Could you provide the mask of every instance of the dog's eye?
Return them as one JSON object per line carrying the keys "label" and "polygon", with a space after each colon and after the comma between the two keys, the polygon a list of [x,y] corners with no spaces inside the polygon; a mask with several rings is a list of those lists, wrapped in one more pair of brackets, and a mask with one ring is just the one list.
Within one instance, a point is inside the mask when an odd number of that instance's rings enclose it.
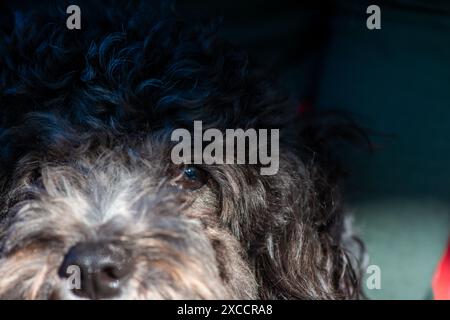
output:
{"label": "dog's eye", "polygon": [[192,180],[197,180],[199,176],[199,172],[197,168],[193,167],[188,167],[184,168],[184,175],[187,179]]}
{"label": "dog's eye", "polygon": [[196,167],[192,166],[186,166],[180,169],[182,170],[175,181],[175,182],[179,187],[183,189],[194,190],[201,188],[207,181],[207,174],[202,170]]}

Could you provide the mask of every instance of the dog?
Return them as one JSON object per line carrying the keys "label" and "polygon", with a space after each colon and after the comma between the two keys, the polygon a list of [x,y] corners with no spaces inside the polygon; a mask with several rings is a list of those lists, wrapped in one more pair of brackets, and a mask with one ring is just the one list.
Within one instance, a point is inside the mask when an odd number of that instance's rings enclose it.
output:
{"label": "dog", "polygon": [[[133,2],[125,7],[114,6],[99,9],[83,22],[81,31],[66,29],[64,11],[15,13],[14,24],[1,31],[0,44],[0,299],[359,299],[361,295],[358,253],[359,241],[349,230],[340,188],[341,169],[332,152],[333,141],[354,131],[346,120],[338,122],[331,114],[299,113],[293,100],[280,89],[273,76],[263,71],[241,50],[218,36],[216,22],[184,22],[165,4]],[[278,174],[261,176],[259,164],[175,165],[169,158],[173,144],[169,134],[177,128],[191,129],[195,120],[202,120],[204,128],[233,128],[280,129],[280,156]],[[80,272],[80,287],[71,287],[69,269],[75,265]]]}

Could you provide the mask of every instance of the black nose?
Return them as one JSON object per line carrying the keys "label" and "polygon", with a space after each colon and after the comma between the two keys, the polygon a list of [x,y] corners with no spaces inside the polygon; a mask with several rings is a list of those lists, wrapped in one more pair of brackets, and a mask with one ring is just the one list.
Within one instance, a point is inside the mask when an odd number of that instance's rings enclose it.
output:
{"label": "black nose", "polygon": [[[70,280],[68,284],[74,294],[83,297],[94,299],[112,298],[119,295],[122,288],[132,271],[133,267],[131,255],[126,251],[122,245],[106,242],[90,242],[88,243],[81,243],[71,248],[65,257],[63,262],[59,270],[59,275]],[[78,270],[80,274],[77,275]]]}

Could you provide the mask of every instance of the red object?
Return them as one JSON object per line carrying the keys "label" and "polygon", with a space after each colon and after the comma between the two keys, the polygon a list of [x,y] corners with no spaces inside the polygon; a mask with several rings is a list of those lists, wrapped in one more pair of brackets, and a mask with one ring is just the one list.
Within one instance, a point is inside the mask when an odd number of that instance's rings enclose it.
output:
{"label": "red object", "polygon": [[301,114],[303,114],[311,112],[313,110],[313,106],[311,102],[307,100],[306,100],[302,102],[301,103],[298,107],[297,111]]}
{"label": "red object", "polygon": [[450,300],[450,240],[446,250],[440,262],[434,275],[432,285],[434,297],[435,300]]}

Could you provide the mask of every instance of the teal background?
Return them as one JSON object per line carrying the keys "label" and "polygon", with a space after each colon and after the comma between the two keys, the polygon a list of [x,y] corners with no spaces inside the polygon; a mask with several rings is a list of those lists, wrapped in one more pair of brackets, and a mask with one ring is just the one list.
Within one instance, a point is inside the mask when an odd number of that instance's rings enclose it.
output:
{"label": "teal background", "polygon": [[357,113],[366,126],[387,134],[382,137],[373,136],[377,150],[371,155],[355,151],[347,156],[347,162],[352,164],[352,177],[348,187],[352,195],[351,204],[359,231],[366,244],[370,257],[370,264],[380,265],[382,277],[382,290],[367,290],[368,297],[378,299],[422,299],[431,297],[430,284],[436,264],[444,249],[450,228],[449,204],[450,160],[450,30],[450,14],[410,10],[406,7],[382,7],[382,30],[370,31],[364,28],[365,18],[361,6],[342,5],[342,11],[333,18],[332,36],[329,41],[317,97],[318,108],[336,104]]}

